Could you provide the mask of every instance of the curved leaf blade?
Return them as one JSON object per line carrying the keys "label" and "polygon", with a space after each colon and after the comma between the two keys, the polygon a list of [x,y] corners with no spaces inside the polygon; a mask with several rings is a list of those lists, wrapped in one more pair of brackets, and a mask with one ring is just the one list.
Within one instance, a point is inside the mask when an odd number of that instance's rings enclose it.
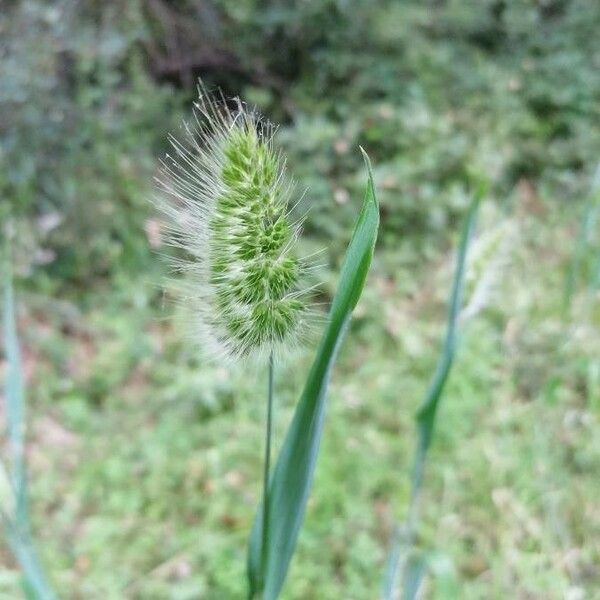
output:
{"label": "curved leaf blade", "polygon": [[369,159],[363,151],[368,173],[368,180],[365,198],[348,247],[341,271],[338,286],[330,311],[329,318],[301,397],[288,430],[269,485],[269,502],[267,564],[262,569],[261,560],[260,535],[262,510],[258,510],[251,536],[248,559],[248,572],[251,597],[262,591],[264,600],[275,600],[281,591],[296,544],[312,483],[324,421],[327,390],[334,362],[354,309],[361,295],[372,259],[379,223],[379,211]]}
{"label": "curved leaf blade", "polygon": [[56,600],[56,596],[48,582],[34,547],[30,531],[27,495],[24,439],[25,427],[25,395],[21,364],[21,356],[16,324],[14,294],[8,249],[0,258],[4,291],[3,308],[4,350],[8,367],[5,394],[8,436],[12,456],[10,478],[7,472],[4,476],[3,492],[0,498],[0,523],[4,528],[8,544],[23,572],[22,584],[26,597],[38,600]]}
{"label": "curved leaf blade", "polygon": [[14,295],[12,284],[12,276],[7,252],[3,258],[5,272],[4,277],[3,325],[4,331],[4,344],[8,368],[6,380],[6,406],[7,426],[11,457],[11,465],[12,483],[16,499],[16,518],[21,528],[28,528],[27,492],[26,486],[24,441],[25,403],[24,385],[22,379],[21,356],[17,336],[15,318]]}
{"label": "curved leaf blade", "polygon": [[[422,489],[426,457],[432,441],[437,412],[454,360],[459,339],[459,324],[467,266],[467,257],[477,218],[480,203],[485,193],[485,187],[481,186],[476,192],[466,217],[462,230],[449,303],[446,332],[437,365],[422,402],[417,411],[416,418],[417,440],[411,482],[411,497],[407,521],[402,528],[396,526],[388,555],[382,590],[382,600],[393,600],[398,580],[402,578],[403,588],[406,595],[414,586],[414,574],[411,569],[409,553],[413,542],[415,523],[415,509]],[[405,566],[404,573],[400,574],[400,564]],[[418,570],[420,577],[425,573]]]}

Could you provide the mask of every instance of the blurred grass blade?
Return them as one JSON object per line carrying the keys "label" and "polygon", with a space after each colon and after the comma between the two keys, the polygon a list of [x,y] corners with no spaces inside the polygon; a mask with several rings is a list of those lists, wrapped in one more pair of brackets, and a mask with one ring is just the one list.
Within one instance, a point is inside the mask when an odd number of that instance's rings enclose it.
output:
{"label": "blurred grass blade", "polygon": [[14,555],[21,568],[23,576],[21,584],[27,600],[56,600],[56,596],[49,586],[30,537],[27,533],[22,533],[12,523],[5,523],[5,527],[9,544]]}
{"label": "blurred grass blade", "polygon": [[[8,433],[11,452],[11,464],[10,483],[15,502],[4,502],[0,509],[0,519],[5,530],[10,547],[23,572],[23,586],[26,596],[35,600],[55,600],[56,596],[48,584],[32,543],[29,524],[24,447],[25,419],[25,395],[22,377],[20,351],[16,329],[14,299],[9,255],[7,251],[2,259],[4,286],[3,321],[5,351],[8,367],[5,392]],[[10,507],[14,509],[14,516],[9,513]]]}
{"label": "blurred grass blade", "polygon": [[19,528],[28,528],[28,518],[24,445],[24,409],[25,403],[20,351],[16,331],[14,303],[14,295],[8,253],[4,258],[4,305],[3,316],[5,352],[8,367],[6,379],[6,416],[11,456],[10,467],[11,477],[16,503],[16,520]]}
{"label": "blurred grass blade", "polygon": [[417,597],[427,569],[427,564],[424,556],[420,555],[413,555],[408,559],[405,574],[404,586],[402,598],[404,600],[415,600]]}
{"label": "blurred grass blade", "polygon": [[382,598],[385,600],[392,600],[394,597],[394,591],[396,587],[396,583],[398,567],[400,556],[400,549],[402,537],[402,533],[399,526],[397,524],[393,532],[389,551],[387,556],[382,591]]}
{"label": "blurred grass blade", "polygon": [[563,311],[563,318],[566,318],[570,309],[581,267],[587,248],[592,241],[594,229],[600,212],[600,162],[591,181],[589,196],[585,205],[574,249],[572,258],[568,266],[565,278],[562,307]]}
{"label": "blurred grass blade", "polygon": [[466,271],[466,261],[470,242],[474,229],[479,205],[486,190],[484,185],[475,190],[475,197],[470,207],[463,227],[457,259],[450,300],[446,333],[438,363],[424,399],[417,412],[416,418],[418,439],[413,466],[410,503],[407,520],[403,528],[397,528],[394,534],[388,557],[381,597],[385,600],[393,600],[401,565],[404,569],[403,578],[403,587],[405,594],[408,579],[410,575],[410,564],[409,553],[412,546],[417,517],[418,504],[422,486],[426,455],[432,439],[437,411],[444,388],[453,363],[458,339],[458,329]]}
{"label": "blurred grass blade", "polygon": [[0,461],[0,520],[5,515],[11,515],[15,513],[16,507],[16,502],[13,485],[10,479],[9,472],[2,461]]}
{"label": "blurred grass blade", "polygon": [[424,400],[417,413],[417,424],[419,440],[419,445],[423,453],[427,451],[431,442],[438,405],[454,359],[458,337],[458,321],[461,309],[463,292],[466,270],[466,259],[470,242],[475,224],[480,199],[478,195],[471,204],[462,233],[450,302],[446,335],[440,359]]}
{"label": "blurred grass blade", "polygon": [[368,183],[363,205],[344,259],[337,290],[333,300],[327,324],[301,397],[284,441],[269,487],[269,501],[267,565],[260,565],[260,536],[261,526],[259,509],[252,531],[249,551],[248,570],[251,596],[261,592],[263,600],[273,600],[277,598],[283,585],[298,536],[311,486],[319,447],[325,412],[327,389],[333,365],[353,310],[362,292],[370,265],[378,230],[379,215],[372,174],[368,156],[363,152],[368,172]]}

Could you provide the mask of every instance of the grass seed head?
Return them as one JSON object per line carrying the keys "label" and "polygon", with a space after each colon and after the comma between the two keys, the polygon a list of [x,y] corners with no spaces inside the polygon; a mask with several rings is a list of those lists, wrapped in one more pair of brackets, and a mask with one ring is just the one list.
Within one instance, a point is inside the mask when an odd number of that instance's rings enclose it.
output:
{"label": "grass seed head", "polygon": [[185,258],[178,260],[177,267],[187,273],[185,302],[191,306],[203,346],[211,353],[228,358],[239,358],[278,352],[297,340],[304,330],[308,313],[307,290],[303,282],[307,264],[296,255],[295,244],[301,227],[290,215],[289,202],[293,188],[286,174],[285,162],[272,145],[273,126],[238,101],[235,109],[229,108],[225,101],[218,102],[208,96],[204,88],[199,87],[199,100],[195,105],[192,124],[184,124],[182,138],[171,137],[172,152],[165,156],[158,182],[160,190],[158,205],[169,218],[170,243],[183,249]]}

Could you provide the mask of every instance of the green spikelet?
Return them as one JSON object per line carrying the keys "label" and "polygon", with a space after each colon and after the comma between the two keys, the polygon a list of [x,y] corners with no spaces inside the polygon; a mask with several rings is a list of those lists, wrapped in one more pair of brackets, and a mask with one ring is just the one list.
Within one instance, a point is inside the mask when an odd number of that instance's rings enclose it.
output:
{"label": "green spikelet", "polygon": [[194,306],[201,338],[209,352],[236,358],[280,350],[299,337],[307,316],[307,295],[302,283],[306,268],[293,249],[299,232],[299,225],[291,220],[288,207],[291,187],[286,175],[284,162],[272,147],[272,126],[262,121],[240,104],[235,112],[208,99],[200,88],[200,101],[196,105],[194,127],[185,126],[185,142],[170,139],[176,156],[167,155],[159,182],[162,193],[159,205],[172,221],[171,241],[185,250],[190,258],[179,266],[190,274],[187,298]]}

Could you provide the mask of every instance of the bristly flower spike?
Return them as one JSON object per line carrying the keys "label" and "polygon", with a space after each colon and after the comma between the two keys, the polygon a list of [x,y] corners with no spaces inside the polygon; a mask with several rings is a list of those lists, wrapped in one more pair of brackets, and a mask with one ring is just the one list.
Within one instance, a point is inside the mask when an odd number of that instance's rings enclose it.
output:
{"label": "bristly flower spike", "polygon": [[235,109],[229,108],[223,98],[216,102],[200,84],[198,102],[194,104],[193,122],[184,124],[182,138],[169,137],[173,152],[166,155],[157,181],[159,185],[158,206],[169,219],[169,236],[171,244],[182,248],[186,257],[177,262],[177,268],[186,272],[186,301],[194,312],[200,341],[210,354],[229,359],[277,354],[299,339],[306,330],[308,312],[308,290],[304,284],[308,263],[296,255],[295,247],[301,224],[290,216],[290,203],[293,187],[286,173],[285,161],[273,146],[274,127],[238,100]]}

